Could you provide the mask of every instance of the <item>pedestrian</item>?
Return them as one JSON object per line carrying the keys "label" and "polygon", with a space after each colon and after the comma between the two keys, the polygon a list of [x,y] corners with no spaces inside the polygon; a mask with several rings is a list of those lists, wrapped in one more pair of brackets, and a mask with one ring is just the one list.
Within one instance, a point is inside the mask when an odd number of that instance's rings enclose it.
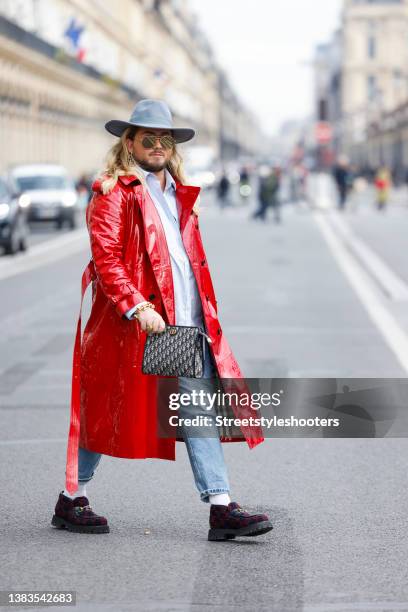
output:
{"label": "pedestrian", "polygon": [[279,192],[281,179],[281,170],[279,166],[273,166],[266,176],[260,177],[258,194],[259,206],[253,215],[254,220],[255,219],[259,218],[264,221],[266,220],[267,211],[270,206],[273,209],[275,222],[278,223],[281,221]]}
{"label": "pedestrian", "polygon": [[217,193],[221,209],[227,206],[229,202],[228,198],[230,189],[230,182],[225,171],[223,171],[222,175],[218,183],[217,188]]}
{"label": "pedestrian", "polygon": [[296,164],[291,168],[290,173],[290,193],[291,201],[295,204],[306,201],[306,184],[308,171],[305,165],[301,162]]}
{"label": "pedestrian", "polygon": [[82,210],[86,210],[88,204],[92,195],[92,182],[87,174],[82,174],[76,183],[76,189],[78,193],[79,206]]}
{"label": "pedestrian", "polygon": [[243,166],[240,171],[239,191],[241,198],[241,200],[245,202],[250,196],[252,191],[250,183],[250,174],[248,168],[245,166]]}
{"label": "pedestrian", "polygon": [[385,165],[379,168],[376,174],[374,183],[376,191],[376,196],[377,206],[378,210],[385,210],[388,202],[390,190],[392,182],[391,175],[389,170]]}
{"label": "pedestrian", "polygon": [[333,173],[338,192],[338,207],[341,211],[345,210],[347,198],[350,186],[350,178],[349,165],[348,158],[342,154],[338,159],[337,163],[334,167]]}
{"label": "pedestrian", "polygon": [[[152,458],[175,460],[175,438],[158,437],[155,404],[158,376],[143,374],[141,368],[147,333],[162,334],[168,325],[198,326],[211,339],[211,345],[206,342],[203,379],[183,377],[177,378],[179,393],[191,393],[197,386],[209,393],[216,378],[241,379],[242,374],[219,324],[216,301],[207,260],[200,235],[197,199],[200,189],[185,184],[182,159],[176,145],[193,139],[195,132],[192,128],[174,128],[169,107],[162,100],[141,100],[136,104],[129,121],[113,120],[106,122],[105,129],[120,139],[109,152],[105,170],[93,186],[94,194],[87,212],[87,222],[93,258],[84,272],[82,283],[82,298],[88,284],[92,281],[92,310],[85,328],[81,347],[81,316],[78,322],[74,353],[71,417],[67,454],[65,489],[60,493],[52,521],[54,526],[82,533],[109,533],[108,519],[95,513],[89,503],[86,490],[103,455],[133,459]],[[213,428],[213,435],[189,436],[182,430],[200,500],[210,504],[210,524],[209,539],[228,539],[240,535],[259,535],[273,528],[266,514],[247,512],[229,498],[230,488],[221,442],[233,440],[222,436]],[[238,439],[245,440],[251,448],[263,441],[261,429],[250,425]],[[194,416],[206,407],[190,404],[179,415]],[[166,499],[162,499],[163,512],[167,512]]]}
{"label": "pedestrian", "polygon": [[249,184],[249,180],[250,180],[249,176],[249,172],[247,168],[248,167],[243,166],[240,171],[240,186]]}

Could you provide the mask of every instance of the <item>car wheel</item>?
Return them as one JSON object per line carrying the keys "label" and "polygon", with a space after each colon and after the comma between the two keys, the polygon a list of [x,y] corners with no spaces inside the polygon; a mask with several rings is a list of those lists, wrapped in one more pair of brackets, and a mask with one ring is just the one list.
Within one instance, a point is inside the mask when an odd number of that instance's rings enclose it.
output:
{"label": "car wheel", "polygon": [[9,255],[13,255],[17,253],[19,249],[19,242],[18,240],[15,232],[12,232],[8,241],[5,246],[5,254]]}
{"label": "car wheel", "polygon": [[24,220],[23,219],[20,225],[21,227],[19,242],[19,247],[20,251],[25,252],[28,248],[28,241],[29,227],[26,221]]}
{"label": "car wheel", "polygon": [[27,251],[28,247],[28,243],[27,236],[25,235],[20,238],[19,248],[21,252],[23,252]]}

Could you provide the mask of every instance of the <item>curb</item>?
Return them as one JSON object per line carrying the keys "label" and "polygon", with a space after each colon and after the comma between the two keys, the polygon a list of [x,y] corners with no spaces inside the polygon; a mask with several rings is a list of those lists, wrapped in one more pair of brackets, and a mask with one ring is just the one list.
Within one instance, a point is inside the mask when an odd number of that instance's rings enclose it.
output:
{"label": "curb", "polygon": [[64,258],[89,247],[88,232],[86,228],[80,228],[62,236],[57,237],[33,246],[25,253],[18,254],[11,257],[5,261],[0,261],[0,280],[6,279]]}

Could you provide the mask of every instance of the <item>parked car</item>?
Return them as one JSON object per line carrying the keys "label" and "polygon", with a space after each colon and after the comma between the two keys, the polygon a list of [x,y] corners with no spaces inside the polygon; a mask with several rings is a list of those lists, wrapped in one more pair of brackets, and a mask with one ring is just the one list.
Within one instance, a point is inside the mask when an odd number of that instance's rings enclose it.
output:
{"label": "parked car", "polygon": [[188,176],[188,181],[190,185],[198,186],[203,189],[209,189],[215,187],[215,183],[216,177],[215,173],[216,165],[216,155],[214,149],[208,146],[194,146],[189,148],[185,155],[185,164]]}
{"label": "parked car", "polygon": [[79,210],[78,195],[74,182],[68,175],[66,170],[63,166],[52,164],[27,164],[15,166],[8,171],[9,183],[14,193],[19,197],[24,194],[28,199],[28,220],[36,222],[41,221],[55,221],[56,227],[60,230],[66,222],[72,229],[76,227]]}
{"label": "parked car", "polygon": [[4,248],[6,254],[14,254],[20,251],[25,251],[28,246],[28,239],[29,229],[27,221],[27,201],[24,197],[20,198],[14,197],[5,180],[0,179],[0,246]]}

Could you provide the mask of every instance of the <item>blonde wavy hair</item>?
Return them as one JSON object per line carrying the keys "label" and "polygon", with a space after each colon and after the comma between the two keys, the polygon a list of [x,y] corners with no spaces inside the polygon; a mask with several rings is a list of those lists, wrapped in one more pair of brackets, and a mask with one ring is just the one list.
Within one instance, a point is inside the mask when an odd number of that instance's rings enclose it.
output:
{"label": "blonde wavy hair", "polygon": [[[136,176],[140,181],[144,189],[147,189],[145,178],[140,166],[134,162],[133,156],[129,157],[126,141],[128,139],[134,140],[138,127],[129,127],[123,133],[116,144],[111,147],[106,156],[105,167],[100,174],[102,193],[106,194],[112,191],[116,184],[119,176],[125,176],[129,175]],[[187,178],[184,172],[184,167],[183,160],[175,144],[172,155],[166,167],[175,180],[179,181],[182,185],[187,184]],[[199,197],[192,208],[197,216],[199,213]]]}

